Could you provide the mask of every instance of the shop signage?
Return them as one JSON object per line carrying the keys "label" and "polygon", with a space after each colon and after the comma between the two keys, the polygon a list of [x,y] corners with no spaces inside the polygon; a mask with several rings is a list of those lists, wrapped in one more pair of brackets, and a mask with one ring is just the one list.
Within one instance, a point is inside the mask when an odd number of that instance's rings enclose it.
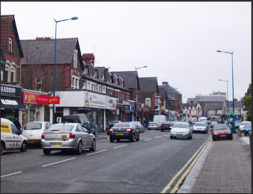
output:
{"label": "shop signage", "polygon": [[14,87],[7,85],[1,84],[1,95],[14,96],[19,96],[20,98],[21,94],[21,88]]}
{"label": "shop signage", "polygon": [[54,97],[46,95],[42,95],[36,94],[31,93],[23,92],[23,101],[24,103],[39,104],[59,104],[60,102],[60,98],[58,97]]}

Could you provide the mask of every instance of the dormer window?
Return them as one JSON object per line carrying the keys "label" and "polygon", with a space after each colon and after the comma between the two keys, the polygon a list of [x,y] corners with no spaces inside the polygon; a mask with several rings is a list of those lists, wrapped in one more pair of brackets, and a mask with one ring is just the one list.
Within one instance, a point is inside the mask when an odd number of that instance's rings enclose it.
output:
{"label": "dormer window", "polygon": [[13,52],[13,38],[9,37],[9,51],[12,52]]}

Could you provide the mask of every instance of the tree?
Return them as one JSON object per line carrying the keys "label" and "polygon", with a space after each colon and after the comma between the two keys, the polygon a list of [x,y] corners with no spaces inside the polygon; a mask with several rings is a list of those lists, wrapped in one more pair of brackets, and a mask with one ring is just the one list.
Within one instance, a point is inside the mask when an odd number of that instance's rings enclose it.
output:
{"label": "tree", "polygon": [[242,103],[245,107],[245,108],[247,111],[247,120],[250,121],[251,121],[251,94],[248,95],[243,97],[242,102]]}

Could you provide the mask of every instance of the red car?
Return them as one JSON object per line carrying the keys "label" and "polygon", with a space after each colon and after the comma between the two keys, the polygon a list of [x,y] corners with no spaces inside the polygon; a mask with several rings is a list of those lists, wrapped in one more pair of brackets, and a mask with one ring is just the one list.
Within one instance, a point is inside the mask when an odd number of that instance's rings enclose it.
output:
{"label": "red car", "polygon": [[233,139],[233,135],[231,129],[225,124],[219,124],[215,125],[212,131],[212,139],[215,141],[219,139],[227,139],[231,140]]}

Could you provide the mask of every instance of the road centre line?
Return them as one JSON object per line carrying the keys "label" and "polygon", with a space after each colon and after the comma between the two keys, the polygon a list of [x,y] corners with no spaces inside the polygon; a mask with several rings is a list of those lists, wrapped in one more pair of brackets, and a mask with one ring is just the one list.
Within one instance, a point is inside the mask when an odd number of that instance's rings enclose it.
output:
{"label": "road centre line", "polygon": [[122,145],[114,147],[112,148],[116,149],[127,146],[127,144],[123,144],[125,145]]}
{"label": "road centre line", "polygon": [[156,136],[154,137],[155,139],[160,138],[164,136]]}
{"label": "road centre line", "polygon": [[53,163],[45,164],[47,165],[42,165],[42,167],[45,167],[57,164],[65,162],[76,159],[76,157],[72,157],[74,158],[70,158],[65,160],[59,161]]}
{"label": "road centre line", "polygon": [[87,156],[88,156],[92,155],[97,154],[108,151],[109,150],[103,150],[96,152],[87,154]]}
{"label": "road centre line", "polygon": [[[179,188],[179,187],[183,181],[186,176],[192,168],[195,163],[196,163],[200,156],[203,152],[210,141],[208,143],[207,142],[203,148],[194,160],[186,171],[178,181],[175,186],[171,191],[170,193],[176,193],[176,192]],[[211,140],[210,138],[209,140]]]}
{"label": "road centre line", "polygon": [[4,178],[5,177],[14,175],[22,173],[24,171],[20,171],[16,172],[4,175],[1,175],[1,178]]}
{"label": "road centre line", "polygon": [[153,139],[151,138],[147,138],[149,139],[145,139],[144,141],[149,141]]}
{"label": "road centre line", "polygon": [[211,137],[211,135],[201,146],[188,161],[182,168],[171,180],[161,192],[162,193],[166,193],[170,188],[174,182],[177,177],[181,174],[195,157],[202,148],[210,141]]}

